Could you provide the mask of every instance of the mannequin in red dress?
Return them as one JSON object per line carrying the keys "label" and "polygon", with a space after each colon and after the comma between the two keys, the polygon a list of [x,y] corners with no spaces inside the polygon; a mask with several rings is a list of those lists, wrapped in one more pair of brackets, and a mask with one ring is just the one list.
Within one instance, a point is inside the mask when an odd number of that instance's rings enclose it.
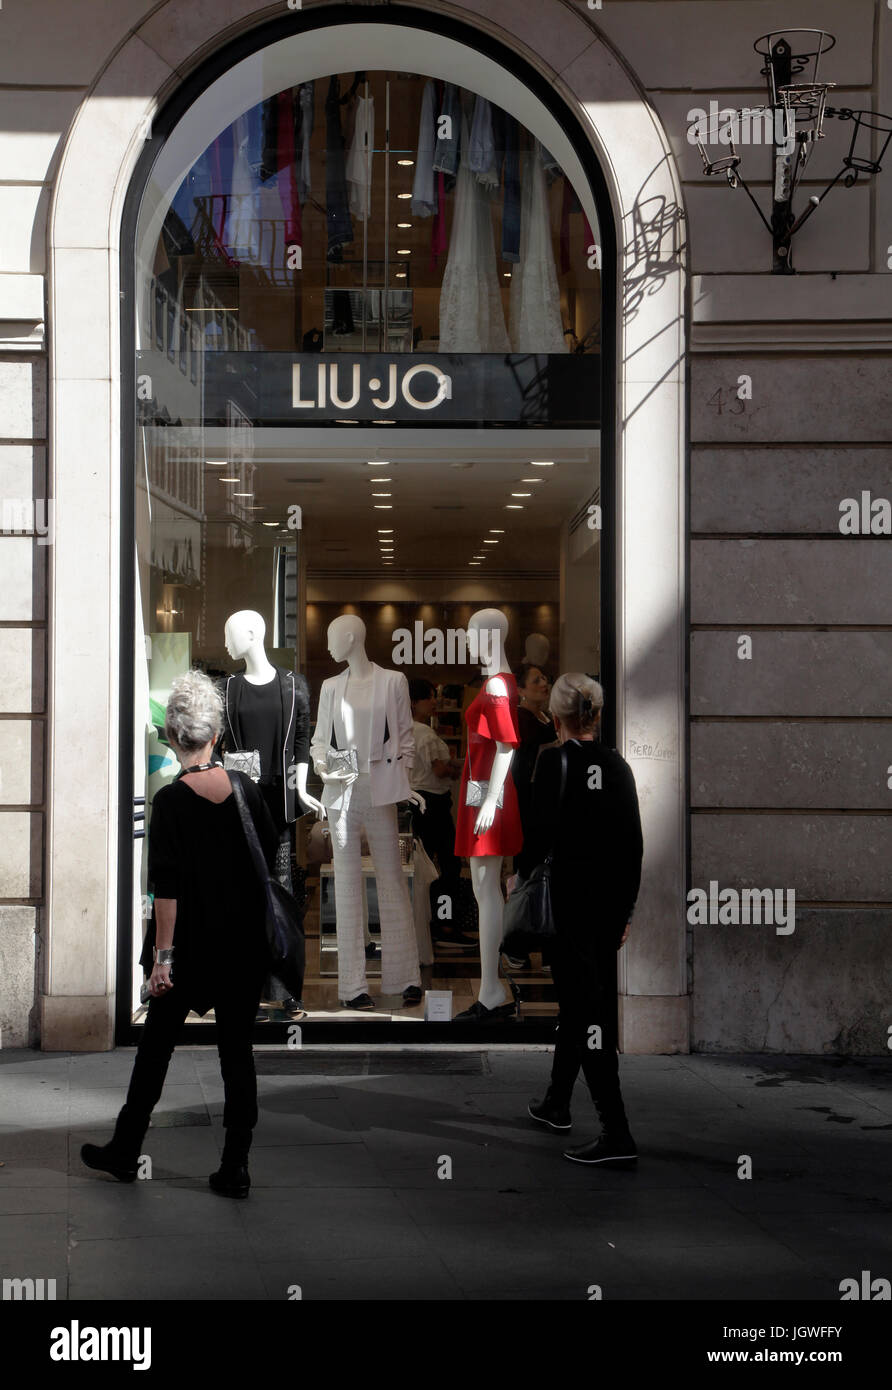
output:
{"label": "mannequin in red dress", "polygon": [[[517,688],[504,651],[509,621],[499,609],[485,609],[471,615],[468,631],[479,635],[484,686],[466,713],[469,736],[457,817],[456,854],[469,856],[473,889],[478,906],[481,965],[481,980],[478,999],[454,1021],[480,1022],[500,1020],[513,1012],[513,1004],[506,1001],[499,975],[499,959],[504,901],[501,889],[502,857],[518,853],[523,842],[515,787],[508,773],[519,738],[516,714]],[[466,805],[467,781],[488,782],[487,794],[478,808]],[[499,792],[503,793],[503,807],[498,806]]]}

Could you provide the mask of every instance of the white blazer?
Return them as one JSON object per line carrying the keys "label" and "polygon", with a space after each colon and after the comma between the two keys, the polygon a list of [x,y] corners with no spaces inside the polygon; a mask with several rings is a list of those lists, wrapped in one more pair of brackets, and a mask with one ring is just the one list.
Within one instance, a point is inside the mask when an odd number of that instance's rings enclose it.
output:
{"label": "white blazer", "polygon": [[[372,662],[373,679],[370,766],[371,797],[373,806],[391,804],[407,799],[411,794],[409,774],[414,757],[414,742],[408,682],[403,673],[383,668]],[[334,731],[338,749],[349,747],[343,717],[342,704],[349,674],[348,666],[343,671],[325,680],[321,688],[316,725],[310,745],[310,755],[318,774],[326,769],[327,750],[335,745],[332,736]],[[335,783],[324,784],[321,800],[326,807],[337,810],[347,809],[343,799],[345,789]]]}

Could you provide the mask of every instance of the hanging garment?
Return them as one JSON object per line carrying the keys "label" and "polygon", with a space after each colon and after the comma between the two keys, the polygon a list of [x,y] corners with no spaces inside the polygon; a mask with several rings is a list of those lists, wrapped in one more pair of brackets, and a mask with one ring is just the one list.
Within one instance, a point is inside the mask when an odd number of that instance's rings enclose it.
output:
{"label": "hanging garment", "polygon": [[294,91],[283,91],[278,94],[278,150],[279,166],[277,178],[278,190],[284,216],[284,246],[302,245],[302,214],[297,182],[295,131]]}
{"label": "hanging garment", "polygon": [[516,352],[549,353],[565,353],[569,350],[562,323],[559,288],[553,253],[544,170],[537,152],[524,155],[520,251],[520,259],[512,274],[510,294],[510,326],[512,350]]}
{"label": "hanging garment", "polygon": [[434,170],[452,175],[456,175],[459,165],[459,149],[462,123],[458,89],[454,84],[446,83],[443,90],[442,101],[436,127],[436,139],[432,166]]}
{"label": "hanging garment", "polygon": [[493,130],[493,116],[491,104],[485,99],[478,95],[475,102],[470,134],[468,162],[471,170],[477,177],[478,181],[486,188],[494,188],[498,186],[499,180],[496,151]]}
{"label": "hanging garment", "polygon": [[425,84],[422,98],[411,208],[413,214],[423,218],[433,216],[438,208],[433,158],[436,135],[436,89],[434,81],[430,79]]}
{"label": "hanging garment", "polygon": [[349,208],[353,216],[364,222],[369,215],[371,203],[372,165],[374,142],[374,97],[357,96],[353,137],[346,162],[346,177],[349,193]]}
{"label": "hanging garment", "polygon": [[[463,153],[457,179],[449,253],[442,284],[439,309],[440,352],[508,352],[509,346],[499,285],[489,198],[471,171]],[[461,134],[463,151],[469,147],[467,124]]]}
{"label": "hanging garment", "polygon": [[344,141],[341,128],[339,80],[336,75],[331,78],[326,103],[326,195],[328,238],[327,260],[341,261],[343,246],[353,242],[353,230],[349,207],[349,198],[346,178]]}
{"label": "hanging garment", "polygon": [[504,191],[502,225],[502,242],[501,253],[502,259],[514,263],[520,258],[521,206],[519,140],[519,129],[517,121],[507,113],[504,117]]}
{"label": "hanging garment", "polygon": [[297,90],[297,99],[295,103],[295,113],[297,124],[297,193],[301,202],[305,203],[311,192],[310,141],[314,129],[315,109],[315,84],[313,80],[301,84]]}
{"label": "hanging garment", "polygon": [[445,175],[441,172],[434,174],[436,181],[436,194],[437,206],[432,225],[430,256],[430,270],[435,272],[440,256],[447,250],[447,233]]}

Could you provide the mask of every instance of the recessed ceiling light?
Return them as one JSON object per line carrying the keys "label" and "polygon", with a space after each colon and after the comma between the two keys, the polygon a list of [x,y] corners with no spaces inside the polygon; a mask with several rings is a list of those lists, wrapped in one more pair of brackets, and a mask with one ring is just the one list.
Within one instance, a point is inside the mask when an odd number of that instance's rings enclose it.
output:
{"label": "recessed ceiling light", "polygon": [[399,166],[410,167],[414,165],[414,160],[406,158],[403,158],[396,161]]}
{"label": "recessed ceiling light", "polygon": [[367,462],[367,466],[375,467],[378,468],[391,466],[390,461],[384,460],[371,460]]}
{"label": "recessed ceiling light", "polygon": [[554,461],[531,461],[531,466],[540,467],[549,467],[554,466]]}
{"label": "recessed ceiling light", "polygon": [[490,534],[505,534],[504,528],[490,528]]}
{"label": "recessed ceiling light", "polygon": [[513,492],[510,494],[514,497],[528,497],[532,495],[531,493],[527,492]]}
{"label": "recessed ceiling light", "polygon": [[505,278],[512,278],[512,273],[510,272],[503,272],[504,279]]}
{"label": "recessed ceiling light", "polygon": [[393,534],[393,528],[378,528],[378,534]]}
{"label": "recessed ceiling light", "polygon": [[391,504],[379,504],[374,504],[374,509],[385,510],[391,510],[392,508]]}
{"label": "recessed ceiling light", "polygon": [[207,467],[222,467],[229,466],[229,461],[207,461]]}
{"label": "recessed ceiling light", "polygon": [[276,527],[280,524],[276,522],[265,521],[260,524],[269,527]]}
{"label": "recessed ceiling light", "polygon": [[390,482],[393,480],[387,476],[382,477],[377,477],[368,479],[373,483],[379,483]]}
{"label": "recessed ceiling light", "polygon": [[399,222],[396,224],[398,229],[411,229],[413,226],[413,224],[409,222]]}
{"label": "recessed ceiling light", "polygon": [[239,492],[231,495],[234,497],[250,497],[254,495],[252,492]]}
{"label": "recessed ceiling light", "polygon": [[[407,278],[407,272],[395,272],[395,278]],[[377,422],[380,423],[385,423],[383,422]]]}
{"label": "recessed ceiling light", "polygon": [[235,476],[220,476],[219,481],[227,483],[233,482],[237,482],[241,481],[239,477]]}
{"label": "recessed ceiling light", "polygon": [[[391,419],[377,419],[372,421],[372,425],[391,425],[396,423],[396,421]],[[405,273],[399,273],[397,278],[406,278]]]}
{"label": "recessed ceiling light", "polygon": [[526,483],[533,483],[538,484],[544,481],[544,479],[540,477],[529,477],[520,479],[521,482]]}
{"label": "recessed ceiling light", "polygon": [[403,248],[404,249],[398,249],[396,254],[402,256],[407,256],[411,255],[411,250]]}
{"label": "recessed ceiling light", "polygon": [[471,560],[473,561],[468,562],[470,566],[477,565],[480,563],[476,561]]}
{"label": "recessed ceiling light", "polygon": [[373,492],[371,495],[374,497],[391,497],[393,493],[387,492],[380,491],[382,492]]}
{"label": "recessed ceiling light", "polygon": [[520,510],[524,509],[523,504],[506,504],[506,509],[516,510]]}
{"label": "recessed ceiling light", "polygon": [[412,198],[412,193],[400,193],[396,195],[398,200],[408,200]]}
{"label": "recessed ceiling light", "polygon": [[484,539],[483,544],[487,544],[492,545],[500,543],[496,540],[488,539]]}

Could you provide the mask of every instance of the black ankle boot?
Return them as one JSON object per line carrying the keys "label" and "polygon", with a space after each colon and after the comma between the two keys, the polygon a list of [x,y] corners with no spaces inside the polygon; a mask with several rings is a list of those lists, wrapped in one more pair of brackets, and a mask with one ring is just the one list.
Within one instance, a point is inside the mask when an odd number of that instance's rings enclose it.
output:
{"label": "black ankle boot", "polygon": [[124,1183],[136,1180],[141,1147],[151,1117],[135,1115],[125,1103],[117,1118],[114,1133],[110,1142],[103,1146],[84,1144],[81,1148],[81,1158],[85,1165],[95,1170],[108,1172]]}

